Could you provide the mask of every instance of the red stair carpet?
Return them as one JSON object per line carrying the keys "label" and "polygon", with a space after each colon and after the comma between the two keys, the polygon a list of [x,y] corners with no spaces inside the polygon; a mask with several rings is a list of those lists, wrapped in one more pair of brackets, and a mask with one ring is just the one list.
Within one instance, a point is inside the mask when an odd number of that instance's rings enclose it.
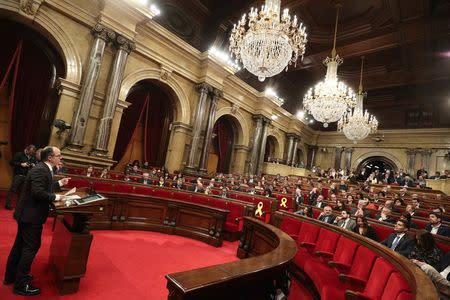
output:
{"label": "red stair carpet", "polygon": [[[168,292],[166,288],[165,274],[198,268],[237,260],[236,253],[238,243],[225,242],[220,249],[195,240],[172,235],[167,235],[153,232],[135,231],[93,231],[94,239],[91,247],[86,276],[81,279],[79,292],[73,295],[59,296],[51,273],[48,268],[49,247],[51,242],[51,225],[53,220],[49,219],[44,228],[42,246],[32,266],[32,273],[35,277],[34,284],[42,289],[42,294],[38,296],[28,297],[17,296],[12,293],[13,286],[5,286],[0,284],[0,300],[19,299],[87,299],[91,300],[100,299],[125,299],[129,300],[140,299],[167,299]],[[12,211],[5,211],[2,204],[0,211],[0,277],[3,282],[6,261],[16,233],[16,224],[12,217]]]}

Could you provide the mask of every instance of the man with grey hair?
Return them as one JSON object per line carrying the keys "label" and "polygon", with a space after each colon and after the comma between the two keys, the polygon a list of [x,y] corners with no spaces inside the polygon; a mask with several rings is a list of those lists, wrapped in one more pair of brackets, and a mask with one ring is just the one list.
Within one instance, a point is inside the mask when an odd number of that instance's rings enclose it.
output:
{"label": "man with grey hair", "polygon": [[48,146],[41,151],[41,159],[42,162],[29,171],[24,181],[24,185],[14,214],[14,218],[18,224],[18,228],[16,238],[7,261],[4,283],[6,285],[14,283],[13,293],[21,295],[28,296],[40,294],[40,289],[35,287],[31,283],[32,277],[29,273],[31,268],[32,263],[41,245],[41,238],[43,226],[48,216],[50,206],[55,201],[62,201],[64,196],[54,193],[54,191],[59,191],[61,186],[68,184],[69,178],[64,178],[55,182],[53,181],[54,169],[60,164],[61,158],[61,153],[58,148]]}

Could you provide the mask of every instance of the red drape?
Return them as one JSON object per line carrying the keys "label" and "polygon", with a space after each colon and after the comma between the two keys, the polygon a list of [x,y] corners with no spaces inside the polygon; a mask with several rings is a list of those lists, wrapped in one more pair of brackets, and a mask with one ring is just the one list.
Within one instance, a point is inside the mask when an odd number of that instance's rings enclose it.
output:
{"label": "red drape", "polygon": [[149,92],[145,89],[141,88],[136,88],[127,97],[126,101],[132,104],[127,108],[123,114],[117,139],[115,149],[113,156],[114,160],[119,161],[125,153],[127,148],[136,129],[138,124],[147,108],[147,104],[149,103],[150,96]]}
{"label": "red drape", "polygon": [[169,134],[170,117],[171,113],[169,110],[170,102],[165,93],[159,89],[156,88],[151,91],[152,98],[147,109],[147,113],[145,117],[144,144],[144,153],[145,161],[148,161],[150,165],[157,166],[164,166]]}
{"label": "red drape", "polygon": [[11,145],[13,152],[20,151],[28,144],[37,142],[35,141],[44,108],[47,101],[51,78],[53,65],[43,51],[36,51],[35,45],[30,41],[24,40],[21,55],[18,59],[15,77],[13,81],[13,88],[11,92],[13,96],[11,103]]}
{"label": "red drape", "polygon": [[228,172],[232,150],[233,138],[233,134],[232,129],[227,120],[219,119],[216,124],[217,140],[219,156],[219,163],[217,169],[218,172]]}

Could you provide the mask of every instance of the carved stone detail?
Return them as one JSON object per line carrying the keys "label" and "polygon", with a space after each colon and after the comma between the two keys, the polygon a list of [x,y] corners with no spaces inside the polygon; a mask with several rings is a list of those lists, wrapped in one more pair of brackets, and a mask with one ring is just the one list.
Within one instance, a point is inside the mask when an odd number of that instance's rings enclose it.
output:
{"label": "carved stone detail", "polygon": [[238,111],[240,108],[240,106],[236,104],[233,104],[231,110],[231,114],[235,115]]}
{"label": "carved stone detail", "polygon": [[92,29],[92,31],[93,35],[97,38],[100,38],[107,42],[112,41],[114,41],[116,36],[116,33],[112,30],[99,23],[96,23]]}
{"label": "carved stone detail", "polygon": [[134,42],[128,39],[121,35],[117,35],[116,40],[115,38],[115,43],[118,48],[118,49],[126,51],[128,54],[132,51],[135,50],[136,47]]}
{"label": "carved stone detail", "polygon": [[20,0],[20,10],[27,15],[32,16],[34,16],[42,3],[42,0]]}

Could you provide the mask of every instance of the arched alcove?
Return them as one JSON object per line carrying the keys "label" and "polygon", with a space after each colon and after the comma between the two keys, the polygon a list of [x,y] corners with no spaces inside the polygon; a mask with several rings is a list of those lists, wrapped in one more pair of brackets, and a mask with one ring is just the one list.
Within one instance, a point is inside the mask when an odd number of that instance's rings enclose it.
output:
{"label": "arched alcove", "polygon": [[126,100],[132,104],[124,111],[122,118],[114,153],[114,159],[119,161],[118,167],[121,168],[129,162],[135,160],[146,161],[152,166],[163,166],[166,158],[169,139],[169,130],[175,113],[173,107],[174,102],[166,88],[154,80],[144,80],[139,82],[131,88]]}
{"label": "arched alcove", "polygon": [[238,124],[236,119],[230,115],[223,115],[217,119],[214,125],[212,139],[211,141],[212,145],[208,158],[208,172],[212,172],[229,173],[234,154],[234,147],[235,143],[238,139]]}
{"label": "arched alcove", "polygon": [[359,174],[364,167],[368,171],[365,173],[369,174],[374,171],[379,169],[380,173],[385,173],[386,170],[396,171],[399,169],[398,168],[394,162],[390,159],[386,157],[380,156],[372,156],[365,159],[358,165],[357,170],[357,174]]}

